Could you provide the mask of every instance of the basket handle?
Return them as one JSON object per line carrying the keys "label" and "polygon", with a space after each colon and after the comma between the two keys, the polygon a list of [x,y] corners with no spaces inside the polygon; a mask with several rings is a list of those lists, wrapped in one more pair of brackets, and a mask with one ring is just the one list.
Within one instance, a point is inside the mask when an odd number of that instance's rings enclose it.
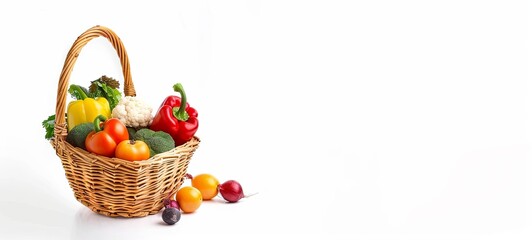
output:
{"label": "basket handle", "polygon": [[125,96],[136,96],[134,85],[131,78],[130,68],[128,56],[124,46],[119,37],[110,29],[103,26],[97,25],[87,30],[79,36],[73,44],[67,55],[59,80],[58,86],[56,106],[55,136],[66,136],[65,116],[64,118],[65,113],[67,93],[69,83],[69,79],[75,63],[82,48],[92,39],[102,36],[108,39],[115,49],[120,60],[124,79],[124,92]]}

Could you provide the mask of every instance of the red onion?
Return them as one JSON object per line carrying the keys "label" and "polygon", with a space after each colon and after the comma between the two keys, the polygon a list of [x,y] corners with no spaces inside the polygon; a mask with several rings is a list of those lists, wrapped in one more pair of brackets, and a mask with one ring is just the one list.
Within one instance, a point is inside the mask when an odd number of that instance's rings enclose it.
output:
{"label": "red onion", "polygon": [[236,202],[245,197],[243,190],[241,186],[237,181],[233,180],[228,180],[218,186],[219,190],[220,193],[225,200],[231,203],[232,203]]}
{"label": "red onion", "polygon": [[168,199],[164,199],[163,202],[164,207],[167,208],[175,208],[179,210],[180,210],[180,207],[178,202],[174,200]]}

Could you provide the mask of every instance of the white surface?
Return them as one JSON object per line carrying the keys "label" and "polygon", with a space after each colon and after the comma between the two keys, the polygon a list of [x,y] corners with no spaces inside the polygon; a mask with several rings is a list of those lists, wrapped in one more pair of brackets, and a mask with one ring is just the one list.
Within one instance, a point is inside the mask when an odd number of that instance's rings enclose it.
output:
{"label": "white surface", "polygon": [[[134,3],[18,1],[14,4],[0,3],[0,26],[3,32],[0,47],[2,121],[0,180],[0,239],[154,239],[192,237],[196,239],[271,239],[272,235],[310,239],[528,239],[532,237],[530,141],[532,116],[529,52],[530,7],[523,1],[156,1]],[[210,172],[221,180],[238,179],[246,191],[260,193],[237,204],[206,203],[193,215],[184,215],[176,226],[165,226],[159,215],[136,219],[113,219],[94,214],[75,200],[66,180],[59,159],[45,138],[40,121],[54,112],[57,81],[68,49],[79,34],[96,23],[110,27],[122,38],[130,56],[132,73],[138,95],[156,107],[171,91],[172,83],[184,83],[191,103],[199,110],[201,145],[190,164],[190,173]],[[71,79],[72,83],[85,84],[103,74],[122,79],[118,62],[110,45],[103,38],[90,42],[82,52]]]}

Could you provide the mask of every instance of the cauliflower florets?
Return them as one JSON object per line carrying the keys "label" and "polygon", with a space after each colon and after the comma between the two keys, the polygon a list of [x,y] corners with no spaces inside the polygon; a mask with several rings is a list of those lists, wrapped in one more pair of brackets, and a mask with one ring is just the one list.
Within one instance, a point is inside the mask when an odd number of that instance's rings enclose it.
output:
{"label": "cauliflower florets", "polygon": [[127,126],[130,127],[146,127],[150,125],[152,118],[152,108],[147,104],[141,100],[135,97],[131,96],[125,96],[120,100],[116,106],[112,111],[112,117],[117,118]]}

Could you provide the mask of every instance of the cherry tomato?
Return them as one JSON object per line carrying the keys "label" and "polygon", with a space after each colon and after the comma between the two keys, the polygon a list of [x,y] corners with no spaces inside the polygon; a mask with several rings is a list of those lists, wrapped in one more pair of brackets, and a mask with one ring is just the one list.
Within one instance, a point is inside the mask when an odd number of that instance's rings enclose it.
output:
{"label": "cherry tomato", "polygon": [[194,177],[193,178],[191,182],[192,186],[196,188],[201,192],[203,200],[209,200],[215,197],[218,193],[218,187],[219,183],[218,179],[213,176],[214,175],[203,173],[205,174],[200,174]]}
{"label": "cherry tomato", "polygon": [[197,210],[200,206],[202,202],[202,197],[201,192],[197,189],[191,186],[185,186],[180,189],[176,194],[176,201],[178,202],[181,209],[184,213],[191,213]]}
{"label": "cherry tomato", "polygon": [[150,150],[148,146],[145,142],[138,140],[125,140],[120,142],[116,148],[115,155],[115,157],[120,158],[126,160],[133,161],[144,160],[149,159],[150,155]]}

